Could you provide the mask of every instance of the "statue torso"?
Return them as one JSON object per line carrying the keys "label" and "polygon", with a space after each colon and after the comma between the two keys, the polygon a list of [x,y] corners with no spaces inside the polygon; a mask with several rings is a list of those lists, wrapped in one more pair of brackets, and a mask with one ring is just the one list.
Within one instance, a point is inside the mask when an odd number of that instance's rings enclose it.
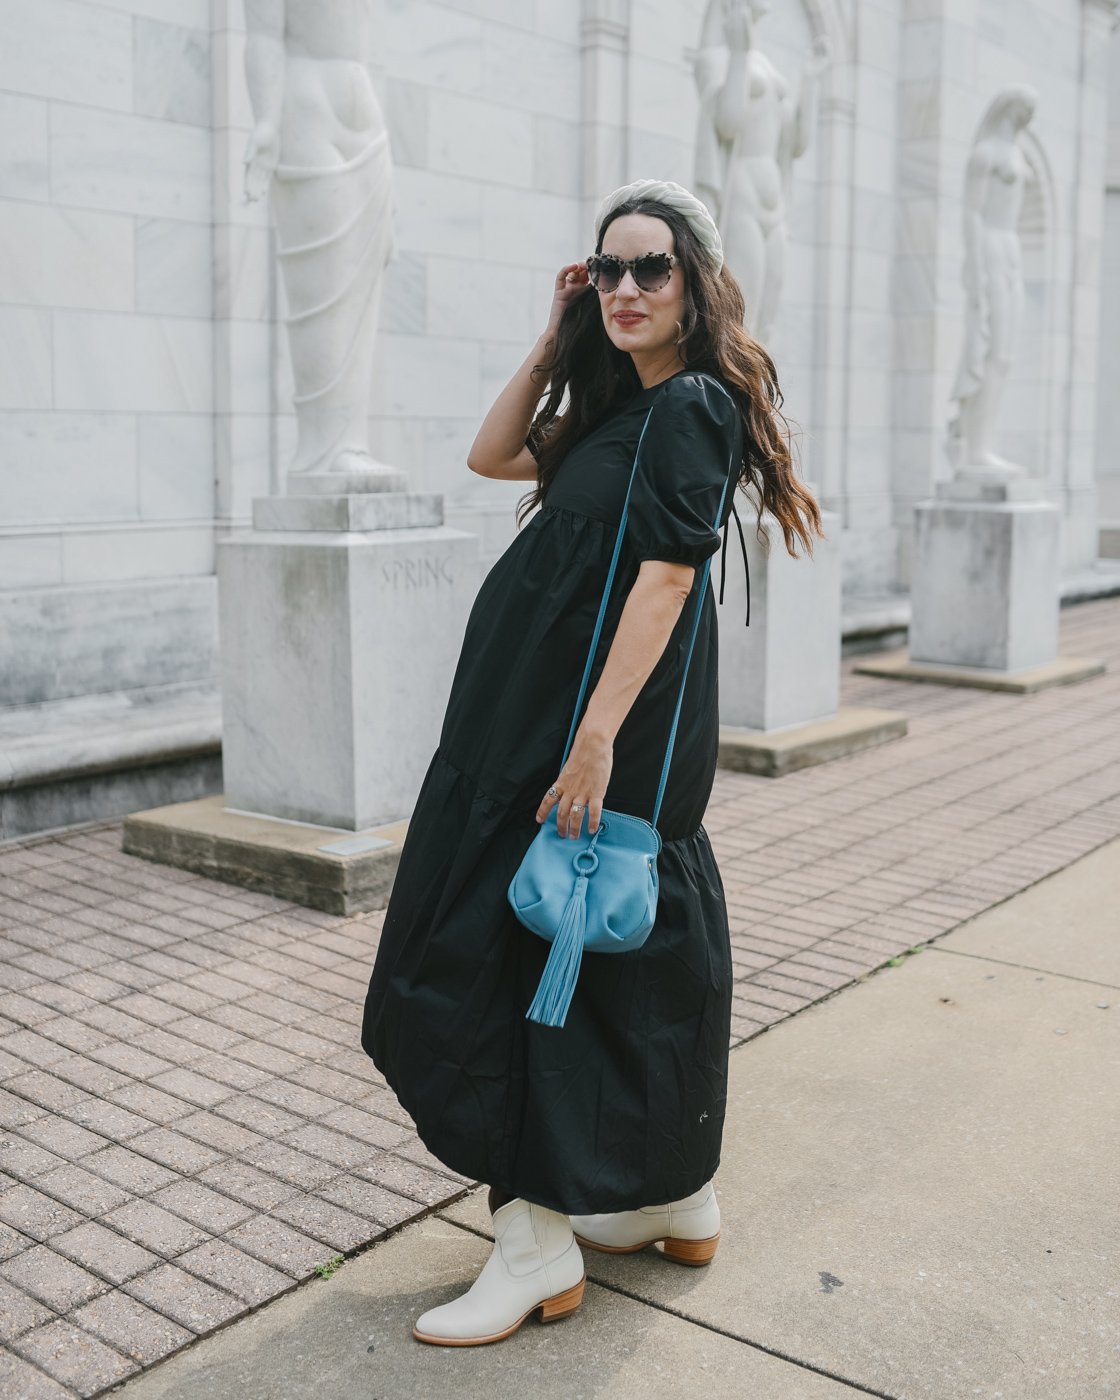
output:
{"label": "statue torso", "polygon": [[789,118],[788,84],[760,50],[753,49],[748,53],[745,77],[745,115],[735,139],[734,156],[740,158],[767,158],[776,162],[779,156],[784,127]]}
{"label": "statue torso", "polygon": [[370,17],[368,0],[288,0],[286,18],[286,61],[284,97],[281,124],[282,164],[304,167],[318,167],[346,162],[365,150],[385,129],[381,110],[366,67]]}
{"label": "statue torso", "polygon": [[984,161],[987,175],[981,212],[985,229],[992,232],[1016,234],[1025,185],[1030,172],[1026,159],[1016,142],[991,139],[977,147],[976,156]]}
{"label": "statue torso", "polygon": [[289,57],[296,56],[320,60],[364,61],[367,55],[370,20],[369,0],[286,0],[286,45]]}
{"label": "statue torso", "polygon": [[767,216],[779,218],[783,202],[783,177],[781,163],[787,126],[791,119],[787,82],[760,51],[753,49],[748,54],[744,81],[746,89],[743,120],[735,136],[728,171],[724,210],[734,219],[735,205],[750,216],[768,222]]}

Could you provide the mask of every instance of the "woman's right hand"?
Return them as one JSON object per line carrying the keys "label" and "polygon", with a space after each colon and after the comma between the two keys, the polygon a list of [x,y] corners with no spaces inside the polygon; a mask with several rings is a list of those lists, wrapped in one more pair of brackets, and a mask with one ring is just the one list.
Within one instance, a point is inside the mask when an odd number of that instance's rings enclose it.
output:
{"label": "woman's right hand", "polygon": [[581,261],[561,268],[555,280],[553,300],[545,336],[552,337],[558,328],[562,316],[567,306],[588,287],[589,281],[586,263]]}

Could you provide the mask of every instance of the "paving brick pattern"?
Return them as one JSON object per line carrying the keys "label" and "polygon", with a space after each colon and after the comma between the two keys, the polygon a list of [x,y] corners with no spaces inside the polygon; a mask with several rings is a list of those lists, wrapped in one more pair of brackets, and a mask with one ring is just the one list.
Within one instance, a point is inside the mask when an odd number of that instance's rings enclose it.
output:
{"label": "paving brick pattern", "polygon": [[[342,920],[125,856],[116,825],[0,850],[0,1394],[50,1400],[94,1395],[306,1279],[333,1254],[358,1248],[459,1192],[465,1183],[431,1157],[358,1043],[359,1015],[381,921],[379,914]],[[908,739],[778,781],[720,773],[706,820],[727,885],[737,977],[732,1041],[744,1040],[1120,835],[1120,599],[1081,606],[1063,615],[1063,653],[1108,659],[1111,672],[1084,685],[1021,697],[846,676],[846,702],[906,709],[912,721]]]}
{"label": "paving brick pattern", "polygon": [[353,1250],[458,1193],[466,1183],[432,1158],[357,1042],[361,1007],[382,917],[335,918],[124,856],[115,825],[0,851],[0,1393],[32,1397],[91,1396],[301,1282],[337,1253]]}

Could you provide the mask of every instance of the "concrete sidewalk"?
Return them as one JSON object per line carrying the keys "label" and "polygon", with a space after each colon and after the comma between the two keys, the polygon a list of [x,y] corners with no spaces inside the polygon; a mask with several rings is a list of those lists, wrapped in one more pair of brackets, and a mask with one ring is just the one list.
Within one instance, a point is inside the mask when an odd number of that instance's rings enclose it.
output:
{"label": "concrete sidewalk", "polygon": [[1070,1400],[1120,1393],[1120,1120],[1120,842],[1114,842],[954,932],[944,941],[784,1023],[734,1052],[720,1192],[725,1234],[712,1268],[688,1271],[647,1252],[619,1258],[587,1253],[589,1287],[576,1317],[546,1328],[530,1321],[508,1342],[468,1351],[421,1347],[408,1334],[416,1314],[464,1289],[487,1256],[485,1198],[478,1192],[344,1264],[335,1276],[289,1295],[124,1386],[124,1400],[298,1400],[327,1393],[381,1400],[484,1396],[515,1400],[688,1396],[823,1400],[862,1394],[898,1398],[980,1396],[1020,1400]]}

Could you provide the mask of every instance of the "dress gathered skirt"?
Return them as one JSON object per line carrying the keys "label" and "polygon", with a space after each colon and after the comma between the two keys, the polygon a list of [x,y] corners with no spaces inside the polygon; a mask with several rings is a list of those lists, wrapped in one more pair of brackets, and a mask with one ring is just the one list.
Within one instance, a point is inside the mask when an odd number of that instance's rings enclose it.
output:
{"label": "dress gathered skirt", "polygon": [[[682,1199],[710,1180],[718,1164],[725,1109],[732,978],[726,908],[719,872],[702,821],[713,779],[718,746],[717,623],[711,587],[699,592],[701,567],[720,545],[715,518],[725,483],[727,516],[743,453],[739,413],[723,386],[711,375],[687,371],[635,396],[580,441],[563,461],[541,508],[487,575],[471,612],[441,735],[410,822],[367,996],[362,1041],[434,1155],[458,1173],[563,1213],[611,1212]],[[640,438],[622,553],[587,693],[593,691],[640,563],[653,559],[694,566],[694,586],[667,646],[617,734],[606,808],[650,820],[681,682],[695,608],[701,612],[658,829],[662,837],[657,920],[643,948],[626,954],[585,954],[565,1027],[548,1028],[526,1020],[549,946],[519,923],[507,899],[508,886],[538,830],[534,812],[558,774]]]}

